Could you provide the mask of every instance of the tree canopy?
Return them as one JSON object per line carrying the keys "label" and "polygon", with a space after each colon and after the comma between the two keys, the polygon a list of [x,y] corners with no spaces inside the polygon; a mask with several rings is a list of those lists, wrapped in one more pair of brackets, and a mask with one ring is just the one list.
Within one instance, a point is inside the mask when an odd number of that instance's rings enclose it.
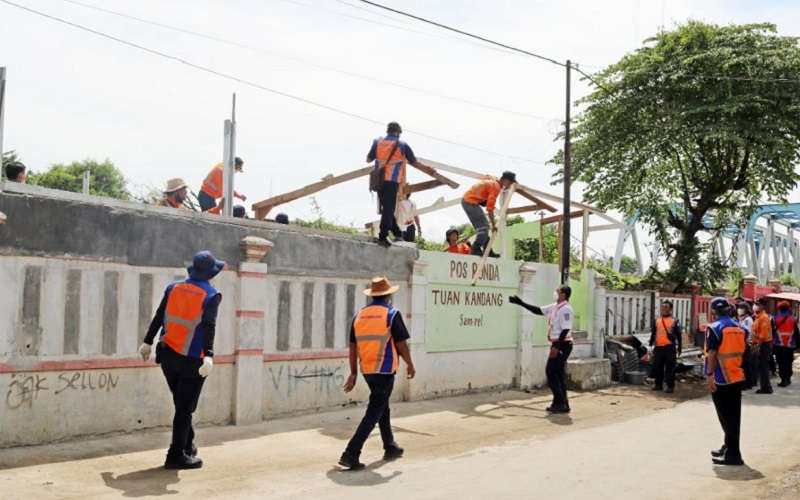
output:
{"label": "tree canopy", "polygon": [[630,216],[640,210],[640,220],[649,226],[666,250],[670,266],[665,278],[676,286],[696,281],[713,288],[724,276],[724,266],[712,260],[708,244],[702,244],[697,233],[707,230],[716,231],[729,224],[743,221],[757,205],[771,199],[783,204],[797,180],[794,168],[800,158],[800,54],[797,38],[777,36],[775,25],[763,24],[720,26],[691,21],[645,41],[644,46],[592,77],[599,85],[577,104],[584,108],[575,121],[572,148],[572,172],[575,180],[587,183],[583,200],[604,209],[616,209]]}
{"label": "tree canopy", "polygon": [[44,173],[29,173],[27,183],[49,188],[81,193],[83,188],[83,178],[85,170],[90,169],[90,194],[124,200],[131,200],[131,195],[127,187],[127,182],[121,171],[108,159],[102,162],[98,162],[92,159],[88,159],[78,162],[73,162],[67,165],[63,164],[54,164]]}

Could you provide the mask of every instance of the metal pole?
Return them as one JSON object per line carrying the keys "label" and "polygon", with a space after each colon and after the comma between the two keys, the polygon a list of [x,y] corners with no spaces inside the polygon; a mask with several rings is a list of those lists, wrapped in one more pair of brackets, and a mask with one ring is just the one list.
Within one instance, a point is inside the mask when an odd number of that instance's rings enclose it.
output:
{"label": "metal pole", "polygon": [[564,175],[563,216],[561,264],[562,270],[561,284],[568,284],[570,271],[569,269],[570,261],[570,220],[571,204],[570,200],[571,184],[571,155],[570,122],[571,100],[570,92],[571,86],[570,80],[571,76],[571,61],[567,59],[566,68],[566,109],[565,132],[564,159],[564,167],[563,171]]}
{"label": "metal pole", "polygon": [[84,172],[82,189],[82,193],[85,195],[89,195],[90,193],[90,170],[86,169]]}
{"label": "metal pole", "polygon": [[234,166],[235,154],[235,137],[236,133],[235,110],[236,101],[234,93],[233,95],[232,120],[225,120],[224,135],[223,168],[223,195],[225,200],[225,204],[221,214],[231,218],[234,201],[233,202],[235,164]]}
{"label": "metal pole", "polygon": [[0,158],[2,158],[3,148],[3,129],[5,109],[4,103],[5,97],[6,73],[6,67],[0,67]]}

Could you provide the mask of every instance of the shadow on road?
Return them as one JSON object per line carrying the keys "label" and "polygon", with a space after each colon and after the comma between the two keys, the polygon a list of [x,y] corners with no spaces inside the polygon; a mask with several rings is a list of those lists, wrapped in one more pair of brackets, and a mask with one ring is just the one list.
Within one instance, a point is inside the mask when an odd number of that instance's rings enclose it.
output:
{"label": "shadow on road", "polygon": [[742,466],[714,466],[714,471],[718,478],[727,481],[752,481],[766,478],[761,472],[746,465]]}
{"label": "shadow on road", "polygon": [[178,491],[169,489],[169,485],[176,484],[181,480],[177,470],[167,470],[160,466],[152,468],[121,475],[114,477],[113,472],[102,472],[101,476],[104,482],[107,487],[121,491],[125,497],[137,497],[171,495],[179,493]]}
{"label": "shadow on road", "polygon": [[374,486],[387,483],[403,473],[397,470],[385,476],[375,471],[388,462],[381,460],[367,465],[366,469],[356,471],[335,467],[329,470],[326,475],[330,480],[339,485],[359,487],[364,486]]}

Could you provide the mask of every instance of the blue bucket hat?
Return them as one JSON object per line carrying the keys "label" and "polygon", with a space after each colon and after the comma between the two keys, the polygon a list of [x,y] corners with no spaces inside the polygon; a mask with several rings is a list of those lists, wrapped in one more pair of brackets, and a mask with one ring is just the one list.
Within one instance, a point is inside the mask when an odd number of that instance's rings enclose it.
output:
{"label": "blue bucket hat", "polygon": [[217,260],[210,251],[205,250],[199,252],[194,255],[192,265],[187,268],[190,280],[201,281],[207,281],[213,278],[222,271],[226,264],[224,261]]}

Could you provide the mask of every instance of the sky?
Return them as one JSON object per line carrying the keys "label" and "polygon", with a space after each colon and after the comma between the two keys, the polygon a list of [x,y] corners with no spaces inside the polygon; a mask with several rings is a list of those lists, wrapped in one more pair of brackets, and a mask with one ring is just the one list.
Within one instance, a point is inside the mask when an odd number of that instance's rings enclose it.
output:
{"label": "sky", "polygon": [[[112,160],[133,185],[160,187],[171,177],[183,177],[196,192],[211,166],[222,160],[224,120],[230,118],[232,93],[236,93],[237,155],[245,159],[245,173],[236,175],[236,190],[248,196],[247,205],[315,182],[329,174],[338,175],[363,167],[372,139],[384,134],[387,121],[398,121],[404,128],[403,137],[419,157],[495,176],[512,169],[523,184],[561,196],[563,185],[550,186],[556,166],[545,164],[561,149],[555,138],[565,114],[565,69],[550,62],[513,53],[353,0],[80,0],[84,3],[182,30],[205,34],[205,38],[91,9],[66,0],[8,0],[15,3],[147,49],[143,50],[0,2],[0,66],[7,66],[6,109],[3,150],[15,150],[30,170],[40,172],[52,165],[90,158]],[[800,35],[800,2],[788,0],[564,0],[557,2],[534,0],[380,0],[382,4],[560,61],[572,60],[586,72],[596,72],[638,48],[647,37],[690,19],[719,23],[775,22],[781,35]],[[364,177],[314,194],[324,218],[359,227],[378,218]],[[459,206],[421,216],[422,236],[439,242],[448,227],[468,222]],[[461,185],[457,190],[441,187],[412,196],[420,207],[459,197],[475,181],[452,174]],[[593,232],[588,242],[591,252],[614,254],[617,231]],[[309,197],[275,208],[293,218],[317,218]],[[572,101],[592,91],[588,84],[572,74]],[[428,180],[426,175],[409,168],[409,182]],[[575,184],[571,195],[577,201],[589,186]],[[582,224],[576,219],[572,235],[580,237]],[[645,228],[638,228],[643,243],[650,241]],[[512,206],[529,204],[520,198]]]}

